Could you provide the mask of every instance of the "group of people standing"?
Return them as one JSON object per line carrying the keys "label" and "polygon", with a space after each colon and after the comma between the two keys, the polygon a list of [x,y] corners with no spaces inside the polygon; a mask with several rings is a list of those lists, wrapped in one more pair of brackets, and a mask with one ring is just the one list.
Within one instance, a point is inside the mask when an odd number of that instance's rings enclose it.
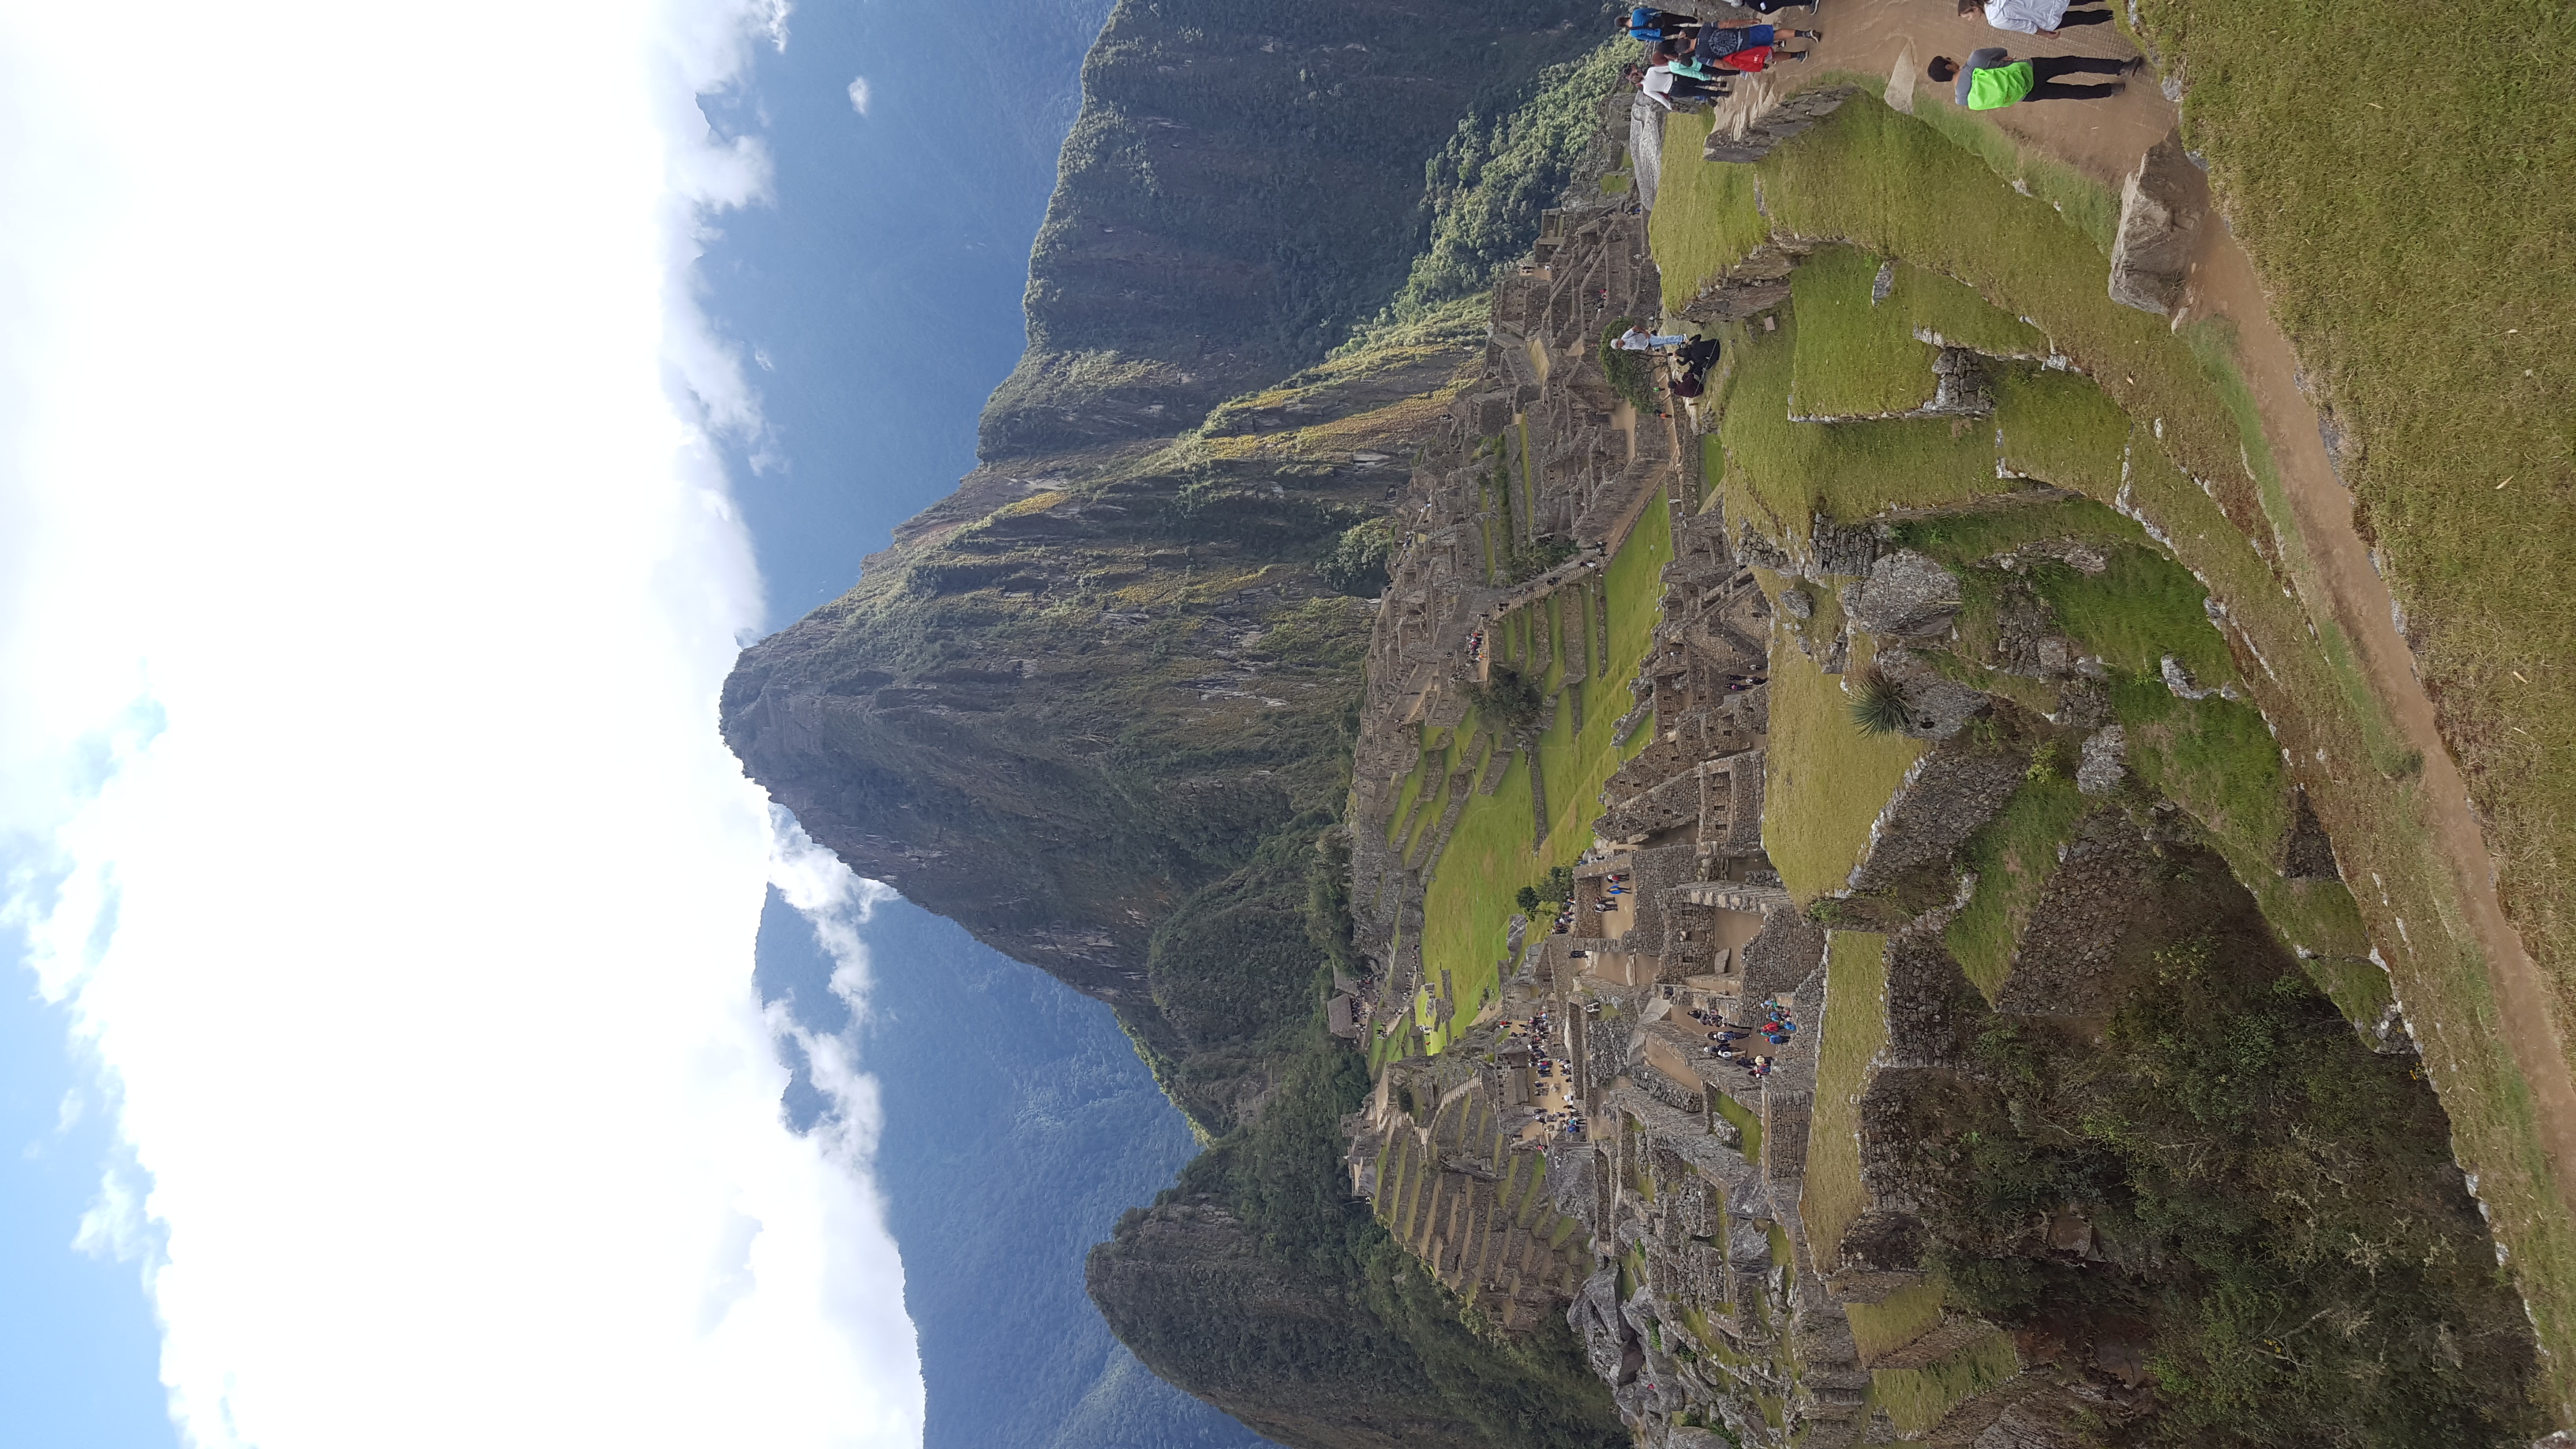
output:
{"label": "group of people standing", "polygon": [[[1732,75],[1761,72],[1774,63],[1807,59],[1810,51],[1785,49],[1785,40],[1822,40],[1820,30],[1777,28],[1773,25],[1715,26],[1692,14],[1638,5],[1629,14],[1624,32],[1650,48],[1645,64],[1630,63],[1623,72],[1627,83],[1667,110],[1730,94]],[[1935,83],[1954,84],[1956,103],[1970,110],[1990,110],[2026,102],[2060,99],[2102,99],[2122,93],[2123,81],[2079,85],[2064,78],[2081,75],[2130,76],[2142,68],[2143,60],[2069,55],[2016,57],[1999,45],[1972,50],[1964,63],[1945,55],[1933,57],[1926,72]],[[2106,24],[2113,18],[2105,0],[1956,0],[1959,16],[1981,15],[1991,28],[2055,39],[2064,28]],[[1789,0],[1747,0],[1739,7],[1766,15],[1793,7]],[[1819,0],[1802,0],[1812,16]]]}
{"label": "group of people standing", "polygon": [[[1666,109],[1727,94],[1731,75],[1762,72],[1773,63],[1804,59],[1807,52],[1786,50],[1781,42],[1791,39],[1818,40],[1822,32],[1799,29],[1783,30],[1772,25],[1712,26],[1693,15],[1638,5],[1630,13],[1625,33],[1649,47],[1648,65],[1629,64],[1625,72],[1627,81]],[[1791,7],[1782,0],[1755,0],[1746,7],[1765,14]],[[1804,5],[1812,13],[1814,0]]]}

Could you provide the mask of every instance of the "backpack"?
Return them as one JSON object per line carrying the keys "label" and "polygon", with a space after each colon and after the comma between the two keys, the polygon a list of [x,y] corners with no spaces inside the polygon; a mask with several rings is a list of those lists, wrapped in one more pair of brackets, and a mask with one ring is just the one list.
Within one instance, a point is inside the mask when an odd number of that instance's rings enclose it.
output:
{"label": "backpack", "polygon": [[1980,67],[1971,73],[1968,106],[1972,110],[1996,109],[2014,104],[2033,89],[2036,83],[2034,68],[2029,61],[2016,61],[1999,67]]}

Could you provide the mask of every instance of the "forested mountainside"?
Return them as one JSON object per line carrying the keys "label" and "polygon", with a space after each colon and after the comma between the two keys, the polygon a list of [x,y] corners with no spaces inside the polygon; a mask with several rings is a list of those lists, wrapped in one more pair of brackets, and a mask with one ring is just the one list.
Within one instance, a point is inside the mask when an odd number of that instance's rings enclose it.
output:
{"label": "forested mountainside", "polygon": [[[1599,43],[1599,7],[1562,0],[1435,0],[1400,8],[1353,0],[1123,0],[1085,65],[1083,108],[1063,150],[1060,180],[1031,258],[1027,354],[987,407],[980,432],[985,460],[1025,460],[1101,442],[1172,437],[1224,399],[1269,385],[1344,341],[1353,322],[1386,306],[1430,237],[1424,169],[1462,127],[1481,132],[1527,100],[1535,74]],[[1488,266],[1526,248],[1525,236],[1484,258]]]}

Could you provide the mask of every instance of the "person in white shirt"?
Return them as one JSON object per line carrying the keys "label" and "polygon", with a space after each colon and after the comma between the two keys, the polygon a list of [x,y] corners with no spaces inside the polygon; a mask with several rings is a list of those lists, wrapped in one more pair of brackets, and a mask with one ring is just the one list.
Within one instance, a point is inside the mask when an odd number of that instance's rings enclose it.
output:
{"label": "person in white shirt", "polygon": [[1636,85],[1656,104],[1666,110],[1678,110],[1680,103],[1705,99],[1712,100],[1727,95],[1731,87],[1724,81],[1708,82],[1674,73],[1669,65],[1660,63],[1650,68],[1628,67],[1631,83]]}
{"label": "person in white shirt", "polygon": [[[2075,10],[2069,0],[1958,0],[1958,14],[1963,18],[1982,11],[1987,22],[1994,29],[2050,37],[2056,36],[2062,28],[2109,23],[2112,17],[2105,0],[2105,8]],[[2094,0],[2075,0],[2075,3],[2091,4]]]}
{"label": "person in white shirt", "polygon": [[1612,346],[1621,350],[1643,352],[1654,348],[1669,347],[1678,348],[1695,340],[1686,334],[1657,334],[1648,332],[1643,326],[1632,326],[1613,341]]}

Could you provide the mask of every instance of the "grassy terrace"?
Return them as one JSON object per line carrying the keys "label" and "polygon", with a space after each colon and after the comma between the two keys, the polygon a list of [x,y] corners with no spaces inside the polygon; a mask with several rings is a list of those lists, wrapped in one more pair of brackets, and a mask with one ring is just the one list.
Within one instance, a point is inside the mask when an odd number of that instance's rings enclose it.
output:
{"label": "grassy terrace", "polygon": [[1945,927],[1946,946],[1970,979],[1991,1001],[2009,973],[2013,952],[2043,885],[2056,866],[2056,852],[2086,811],[2086,802],[2062,769],[2027,780],[1995,818],[1972,839],[1965,855],[1978,880],[1970,901]]}
{"label": "grassy terrace", "polygon": [[1776,614],[1771,653],[1770,730],[1766,756],[1764,846],[1785,887],[1804,903],[1841,890],[1867,847],[1872,822],[1927,747],[1903,736],[1864,734],[1854,725],[1840,677],[1825,674],[1792,640],[1785,615]]}
{"label": "grassy terrace", "polygon": [[1956,1405],[2018,1373],[2021,1366],[2009,1335],[1993,1330],[1920,1369],[1873,1369],[1868,1402],[1886,1413],[1899,1434],[1909,1439],[1927,1436]]}
{"label": "grassy terrace", "polygon": [[[1545,626],[1543,672],[1555,685],[1552,717],[1532,750],[1517,750],[1492,796],[1471,795],[1437,864],[1425,901],[1424,963],[1428,981],[1450,972],[1457,1020],[1424,1023],[1426,1048],[1438,1052],[1495,991],[1516,890],[1539,881],[1552,866],[1572,865],[1589,843],[1600,790],[1612,772],[1651,737],[1649,723],[1622,740],[1612,735],[1618,720],[1632,707],[1627,685],[1645,656],[1660,609],[1660,573],[1672,550],[1669,513],[1651,502],[1611,560],[1603,587],[1564,590],[1541,604],[1567,627]],[[1582,727],[1576,730],[1574,693],[1561,687],[1566,672],[1585,670],[1594,610],[1607,606],[1610,658],[1580,683]],[[1537,814],[1529,771],[1534,753],[1549,810],[1546,840],[1536,844]],[[1528,639],[1527,606],[1493,636],[1505,640]]]}
{"label": "grassy terrace", "polygon": [[1841,1236],[1867,1205],[1861,1179],[1858,1109],[1869,1063],[1889,1040],[1885,1009],[1885,936],[1872,933],[1837,931],[1828,936],[1827,997],[1818,1050],[1817,1075],[1804,1189],[1798,1206],[1813,1256],[1825,1272],[1838,1263]]}
{"label": "grassy terrace", "polygon": [[1909,410],[1931,402],[1935,392],[1932,345],[1918,338],[1927,333],[1995,355],[2045,355],[2046,339],[2036,330],[1993,307],[1962,284],[1910,264],[1884,263],[1891,285],[1885,300],[1873,300],[1882,260],[1858,249],[1837,247],[1819,250],[1792,274],[1792,315],[1799,321],[1793,399],[1799,416],[1858,415]]}
{"label": "grassy terrace", "polygon": [[[2472,771],[2513,910],[2566,997],[2570,925],[2557,914],[2576,855],[2576,778],[2561,764],[2576,727],[2576,680],[2541,662],[2562,656],[2575,505],[2566,428],[2569,249],[2511,240],[2567,236],[2576,190],[2537,182],[2576,134],[2558,124],[2576,69],[2563,64],[2576,22],[2517,10],[2491,36],[2545,34],[2546,44],[2481,70],[2458,63],[2405,105],[2413,131],[2363,107],[2361,32],[2388,19],[2377,3],[2285,18],[2190,0],[2143,0],[2149,28],[2193,74],[2191,121],[2223,184],[2266,199],[2232,218],[2282,292],[2282,314],[2370,442],[2354,479],[2408,605],[2423,620],[2426,672]],[[2458,918],[2451,865],[2421,823],[2415,775],[2332,617],[2313,617],[2300,599],[2324,597],[2295,535],[2275,527],[2287,504],[2224,334],[2120,307],[2106,298],[2107,195],[2067,175],[2016,193],[2006,174],[2033,169],[1985,125],[1930,102],[1921,122],[1864,95],[1751,168],[1668,163],[1654,225],[1668,294],[1684,300],[1774,228],[1839,241],[1948,277],[2037,328],[2092,381],[2007,374],[1999,401],[2007,464],[2142,516],[2227,612],[2229,653],[2271,726],[2271,770],[2289,753],[2337,844],[2347,878],[2371,884],[2359,903],[2290,889],[2236,850],[2256,829],[2223,804],[2204,817],[2285,936],[2325,931],[2378,944],[2418,1024],[2456,1136],[2532,1306],[2562,1402],[2576,1391],[2576,1229],[2557,1195],[2475,946],[2435,923]],[[1924,445],[1925,466],[1897,471],[1877,456],[1879,440],[1821,443],[1729,397],[1724,437],[1727,500],[1796,546],[1810,504],[1847,518],[1899,504],[1959,503],[2000,486],[1972,476],[1974,438]],[[2253,742],[2231,720],[2140,718],[2149,745],[2132,764],[2200,812],[2214,796],[2192,794],[2216,752],[2252,767]],[[1733,388],[1786,399],[1795,377],[1794,322],[1767,338],[1740,337]],[[2486,228],[2461,188],[2488,156],[2527,203],[2513,228]],[[1829,888],[1835,853],[1784,838],[1774,858],[1798,890]],[[1773,704],[1822,716],[1813,685],[1784,663]],[[1667,157],[1696,155],[1699,121],[1668,121]],[[2356,1001],[2365,983],[2320,975],[2339,1002]],[[2062,412],[2061,426],[2015,426],[2030,407]],[[2281,110],[2283,95],[2331,98],[2322,107]],[[2440,305],[2426,302],[2425,278],[2443,278]]]}

